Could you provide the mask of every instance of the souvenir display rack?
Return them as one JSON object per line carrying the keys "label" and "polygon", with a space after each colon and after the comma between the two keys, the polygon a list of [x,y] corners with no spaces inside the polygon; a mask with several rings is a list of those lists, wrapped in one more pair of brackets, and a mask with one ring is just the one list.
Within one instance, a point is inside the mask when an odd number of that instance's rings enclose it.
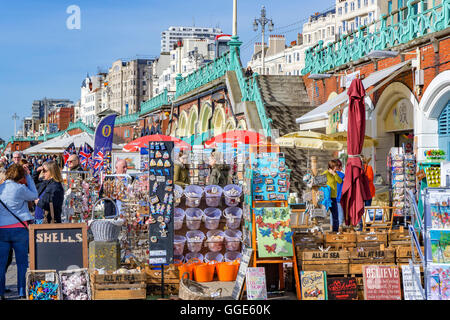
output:
{"label": "souvenir display rack", "polygon": [[121,249],[121,256],[124,263],[134,266],[148,264],[149,247],[148,226],[151,221],[149,213],[149,173],[131,173],[129,174],[112,174],[104,176],[103,187],[103,196],[107,198],[115,200],[118,205],[120,218],[126,219],[119,237]]}
{"label": "souvenir display rack", "polygon": [[405,227],[411,209],[408,201],[406,201],[406,191],[411,190],[415,195],[416,191],[416,163],[415,156],[412,154],[404,152],[403,148],[391,148],[388,158],[388,178],[390,190],[390,202],[391,206],[396,208],[393,212],[394,217],[403,217]]}
{"label": "souvenir display rack", "polygon": [[189,177],[192,184],[201,186],[205,186],[208,175],[210,170],[208,161],[209,155],[203,149],[197,150],[194,149],[190,154],[189,169]]}
{"label": "souvenir display rack", "polygon": [[90,172],[80,171],[63,171],[62,173],[64,178],[63,185],[65,193],[62,214],[62,223],[77,223],[86,222],[90,219],[92,211],[92,207],[99,198],[100,185],[97,178],[93,176]]}
{"label": "souvenir display rack", "polygon": [[426,188],[424,194],[424,230],[425,262],[425,283],[427,300],[450,300],[450,204],[450,188]]}
{"label": "souvenir display rack", "polygon": [[[280,153],[279,146],[273,145],[262,146],[262,145],[250,146],[250,168],[246,171],[244,191],[246,189],[245,204],[247,215],[243,217],[246,221],[246,227],[243,233],[251,233],[251,241],[249,241],[253,249],[253,257],[252,261],[253,267],[263,264],[278,264],[279,275],[280,283],[279,284],[280,290],[284,289],[284,271],[283,267],[285,263],[292,263],[296,286],[297,299],[301,298],[296,255],[295,251],[292,231],[287,231],[289,227],[289,208],[287,200],[289,187],[289,171],[286,166],[284,158]],[[258,245],[257,233],[261,233],[260,243],[265,236],[272,237],[275,241],[284,240],[292,245],[292,254],[288,253],[284,253],[286,247],[277,246],[277,242],[270,245],[265,244],[263,249],[262,244]],[[287,213],[287,220],[274,223],[264,223],[267,211],[273,212],[272,218],[276,218],[280,219],[284,209]],[[257,187],[275,185],[275,177],[277,180],[277,187],[286,187],[286,189],[277,190],[270,188],[271,191],[257,189]],[[259,179],[269,179],[268,183]],[[258,252],[260,248],[268,252]],[[278,175],[280,174],[285,175],[284,179]],[[270,200],[264,200],[266,195]],[[275,196],[268,196],[273,192]],[[281,231],[280,226],[286,228]],[[281,185],[278,181],[284,181]],[[286,221],[286,225],[281,225]],[[280,216],[276,216],[279,212]]]}

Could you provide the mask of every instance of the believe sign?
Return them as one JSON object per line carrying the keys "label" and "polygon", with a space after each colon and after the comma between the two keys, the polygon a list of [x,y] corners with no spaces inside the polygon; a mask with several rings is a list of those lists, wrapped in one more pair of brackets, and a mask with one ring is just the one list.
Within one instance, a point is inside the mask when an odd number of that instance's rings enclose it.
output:
{"label": "believe sign", "polygon": [[363,265],[364,289],[364,296],[365,300],[401,300],[401,295],[400,272],[398,266],[376,265]]}

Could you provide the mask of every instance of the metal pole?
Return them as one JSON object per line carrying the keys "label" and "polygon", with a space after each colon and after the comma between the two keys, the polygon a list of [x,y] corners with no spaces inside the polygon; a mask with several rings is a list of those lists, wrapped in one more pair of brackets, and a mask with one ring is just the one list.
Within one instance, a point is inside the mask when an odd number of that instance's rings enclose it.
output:
{"label": "metal pole", "polygon": [[265,46],[265,25],[262,25],[262,56],[262,70],[261,74],[264,75],[265,73],[265,54],[264,50]]}
{"label": "metal pole", "polygon": [[237,0],[233,0],[233,27],[232,34],[233,36],[237,36]]}

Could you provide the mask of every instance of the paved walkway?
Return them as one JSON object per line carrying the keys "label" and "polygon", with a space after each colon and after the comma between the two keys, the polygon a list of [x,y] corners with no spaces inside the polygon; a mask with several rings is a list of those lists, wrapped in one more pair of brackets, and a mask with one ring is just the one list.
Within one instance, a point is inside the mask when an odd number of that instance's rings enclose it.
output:
{"label": "paved walkway", "polygon": [[17,268],[16,264],[15,257],[14,257],[12,262],[7,271],[6,276],[6,288],[11,290],[11,292],[5,294],[6,299],[11,300],[15,300],[19,299],[17,288]]}

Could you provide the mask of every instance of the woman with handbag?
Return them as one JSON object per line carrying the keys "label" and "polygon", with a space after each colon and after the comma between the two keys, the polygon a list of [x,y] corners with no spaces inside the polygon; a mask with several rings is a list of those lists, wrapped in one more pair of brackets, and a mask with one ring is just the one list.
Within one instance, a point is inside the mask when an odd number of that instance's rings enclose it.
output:
{"label": "woman with handbag", "polygon": [[[38,195],[35,185],[28,171],[20,164],[12,164],[6,172],[6,181],[0,185],[0,298],[4,300],[6,267],[10,248],[14,249],[17,266],[17,286],[19,295],[22,299],[26,296],[25,285],[25,277],[28,266],[28,226],[26,221],[33,219],[28,208],[28,201],[32,201],[36,199]],[[27,185],[19,183],[25,176]]]}
{"label": "woman with handbag", "polygon": [[[62,184],[63,179],[61,173],[61,172],[55,160],[44,162],[42,171],[43,173],[43,178],[37,187],[39,197],[35,201],[36,206],[35,213],[35,224],[50,223],[61,223],[61,216],[64,197],[64,190]],[[50,212],[50,214],[46,214],[46,212]]]}

